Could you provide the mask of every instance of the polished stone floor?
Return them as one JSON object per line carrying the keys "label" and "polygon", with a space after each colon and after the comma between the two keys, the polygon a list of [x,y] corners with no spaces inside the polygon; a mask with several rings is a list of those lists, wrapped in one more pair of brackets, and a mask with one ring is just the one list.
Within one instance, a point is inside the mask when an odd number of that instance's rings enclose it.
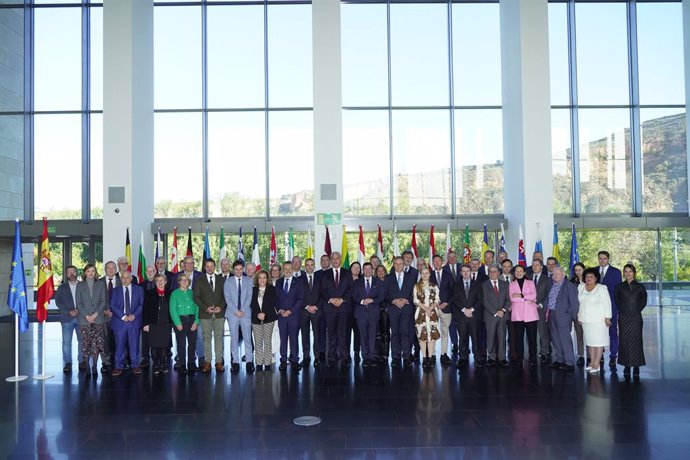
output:
{"label": "polished stone floor", "polygon": [[[162,377],[125,375],[118,379],[100,376],[94,381],[76,373],[66,376],[62,372],[59,323],[46,324],[47,371],[56,375],[43,383],[32,379],[19,383],[0,383],[0,458],[197,459],[223,458],[392,459],[416,458],[443,459],[616,459],[690,459],[690,310],[666,307],[661,315],[657,308],[649,308],[645,315],[645,350],[648,363],[639,382],[626,382],[621,371],[587,378],[581,369],[570,375],[545,367],[533,372],[510,369],[476,369],[471,365],[463,372],[438,367],[427,374],[420,369],[361,368],[255,373],[183,376],[171,373]],[[40,357],[39,327],[35,323],[29,332],[21,336],[21,374],[37,375]],[[1,323],[0,330],[1,376],[13,375],[13,323]],[[322,418],[320,426],[304,428],[293,425],[293,417],[313,414]]]}

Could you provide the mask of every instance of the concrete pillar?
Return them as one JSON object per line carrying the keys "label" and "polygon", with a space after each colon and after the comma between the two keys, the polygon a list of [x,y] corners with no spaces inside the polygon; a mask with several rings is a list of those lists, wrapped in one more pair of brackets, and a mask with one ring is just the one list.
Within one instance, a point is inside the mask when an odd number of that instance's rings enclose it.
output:
{"label": "concrete pillar", "polygon": [[[312,3],[313,69],[314,170],[315,210],[315,257],[320,257],[323,253],[325,237],[325,229],[323,225],[318,225],[318,215],[323,212],[342,216],[343,208],[342,110],[341,45],[340,0],[320,0]],[[337,224],[328,226],[333,250],[339,250],[342,236],[342,226]]]}
{"label": "concrete pillar", "polygon": [[509,256],[516,264],[518,235],[518,226],[522,224],[525,236],[525,250],[529,264],[536,239],[538,222],[546,256],[550,255],[553,221],[551,128],[548,24],[548,0],[500,0],[500,11],[503,118],[505,214],[508,222],[506,240]]}
{"label": "concrete pillar", "polygon": [[[690,107],[690,0],[682,0],[683,15],[682,22],[685,25],[683,29],[684,55],[685,96],[686,116],[686,125],[687,145],[690,145],[690,113],[687,108]],[[687,170],[688,176],[688,195],[690,198],[690,155],[687,155],[688,166]]]}
{"label": "concrete pillar", "polygon": [[103,252],[104,262],[124,254],[125,229],[129,226],[132,243],[132,255],[135,260],[138,252],[140,230],[144,228],[146,254],[147,260],[151,260],[152,237],[150,227],[153,220],[153,151],[154,126],[153,121],[153,0],[105,0],[103,14],[104,56],[103,133],[104,144],[103,173],[104,177]]}

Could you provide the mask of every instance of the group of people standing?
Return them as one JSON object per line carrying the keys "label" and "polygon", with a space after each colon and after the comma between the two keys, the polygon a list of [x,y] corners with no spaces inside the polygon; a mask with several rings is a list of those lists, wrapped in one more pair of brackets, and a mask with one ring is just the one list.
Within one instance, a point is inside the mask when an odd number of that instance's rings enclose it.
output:
{"label": "group of people standing", "polygon": [[[505,253],[488,251],[468,264],[460,264],[455,253],[433,256],[429,264],[420,258],[415,265],[411,250],[395,258],[389,271],[375,255],[363,264],[356,262],[345,269],[340,252],[321,256],[317,270],[316,260],[296,258],[263,270],[243,261],[220,260],[220,274],[213,259],[205,259],[202,272],[195,270],[193,257],[185,257],[179,274],[167,271],[165,257],[146,269],[146,279],[139,282],[127,269],[127,258],[105,264],[105,276],[99,279],[93,264],[85,267],[82,281],[78,281],[76,267],[66,267],[65,281],[54,296],[62,315],[64,372],[72,372],[71,343],[75,332],[79,343],[79,369],[95,377],[99,356],[103,371],[119,377],[127,367],[136,375],[151,365],[154,375],[168,372],[174,330],[177,354],[173,368],[180,372],[225,372],[225,324],[230,328],[230,372],[238,372],[243,361],[248,373],[270,369],[277,360],[281,371],[311,366],[350,366],[353,361],[367,367],[385,365],[408,367],[420,362],[425,370],[435,366],[438,358],[444,368],[454,363],[459,370],[466,367],[472,354],[475,367],[538,366],[540,362],[568,372],[577,365],[594,374],[601,372],[604,346],[609,348],[611,370],[623,364],[625,375],[639,375],[639,367],[645,365],[642,343],[642,312],[647,302],[646,288],[636,280],[635,266],[627,264],[622,272],[609,264],[609,253],[600,251],[597,269],[576,264],[570,281],[556,259],[534,252],[531,267],[514,266]],[[574,327],[577,345],[577,359],[572,337]]]}

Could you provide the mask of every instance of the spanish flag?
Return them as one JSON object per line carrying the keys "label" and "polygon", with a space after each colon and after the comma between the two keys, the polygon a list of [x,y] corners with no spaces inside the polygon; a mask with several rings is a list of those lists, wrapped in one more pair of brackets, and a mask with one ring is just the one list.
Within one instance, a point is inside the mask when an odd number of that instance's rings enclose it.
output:
{"label": "spanish flag", "polygon": [[47,318],[47,310],[48,304],[54,293],[54,285],[52,267],[50,255],[48,232],[47,220],[44,216],[43,221],[43,231],[41,239],[39,267],[38,268],[38,282],[37,301],[36,314],[38,322],[44,322]]}

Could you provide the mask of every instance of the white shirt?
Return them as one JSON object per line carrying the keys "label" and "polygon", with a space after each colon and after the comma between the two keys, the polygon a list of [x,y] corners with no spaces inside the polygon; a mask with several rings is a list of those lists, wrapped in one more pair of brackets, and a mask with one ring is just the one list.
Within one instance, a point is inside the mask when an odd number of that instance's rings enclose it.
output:
{"label": "white shirt", "polygon": [[73,281],[75,282],[68,282],[68,283],[72,296],[75,307],[76,307],[76,288],[78,284],[78,281]]}

